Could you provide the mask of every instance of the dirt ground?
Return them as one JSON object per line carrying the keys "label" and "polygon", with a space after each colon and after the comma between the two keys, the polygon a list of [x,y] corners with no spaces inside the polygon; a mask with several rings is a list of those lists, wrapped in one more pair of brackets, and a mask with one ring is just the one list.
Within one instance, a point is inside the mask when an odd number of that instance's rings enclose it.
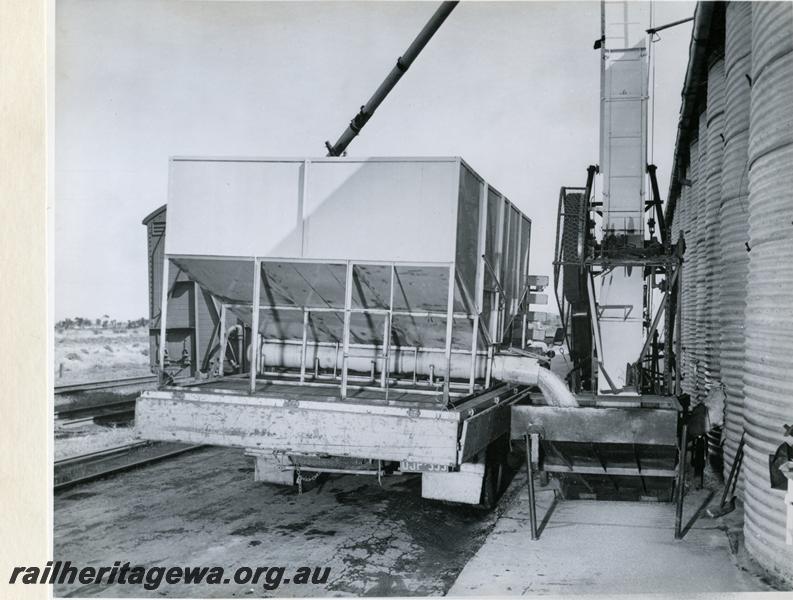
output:
{"label": "dirt ground", "polygon": [[53,369],[55,386],[59,385],[150,375],[148,331],[146,328],[118,329],[84,328],[76,329],[56,330],[54,337],[54,362]]}
{"label": "dirt ground", "polygon": [[288,572],[302,566],[331,568],[327,583],[320,585],[283,585],[275,591],[267,591],[260,585],[170,585],[163,583],[157,591],[147,591],[139,585],[56,585],[57,596],[213,597],[316,596],[328,595],[381,596],[443,595],[495,525],[498,513],[430,501],[420,498],[420,478],[411,475],[384,479],[382,489],[372,476],[323,476],[305,487],[302,496],[296,490],[253,481],[252,461],[238,450],[210,448],[104,480],[97,481],[54,495],[54,558],[85,566],[111,565],[116,561],[148,566],[222,566],[228,573],[239,567],[284,566]]}

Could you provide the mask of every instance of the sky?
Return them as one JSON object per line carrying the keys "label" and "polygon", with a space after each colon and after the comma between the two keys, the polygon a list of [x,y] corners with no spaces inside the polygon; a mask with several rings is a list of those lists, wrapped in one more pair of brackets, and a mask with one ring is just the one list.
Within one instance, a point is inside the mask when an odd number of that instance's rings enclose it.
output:
{"label": "sky", "polygon": [[[167,201],[168,158],[175,155],[323,157],[325,140],[335,141],[437,7],[436,2],[250,2],[154,0],[60,0],[56,3],[54,219],[54,319],[70,317],[133,319],[146,315],[148,302],[146,232],[141,219]],[[584,185],[587,165],[598,163],[599,53],[591,47],[600,34],[600,2],[466,2],[456,8],[347,151],[349,156],[460,156],[533,220],[530,273],[551,275],[559,187]],[[655,48],[654,156],[662,195],[667,191],[692,24],[688,23],[662,32]],[[655,24],[666,23],[693,15],[694,2],[655,2]]]}

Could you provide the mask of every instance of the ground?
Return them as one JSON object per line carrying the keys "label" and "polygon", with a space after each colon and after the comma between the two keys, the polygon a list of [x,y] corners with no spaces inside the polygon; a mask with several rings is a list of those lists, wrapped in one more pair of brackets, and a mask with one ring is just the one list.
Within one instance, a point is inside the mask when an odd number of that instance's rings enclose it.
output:
{"label": "ground", "polygon": [[305,487],[304,492],[253,481],[252,459],[244,457],[241,450],[210,448],[55,494],[54,505],[54,558],[86,566],[112,565],[115,560],[149,566],[222,566],[226,571],[245,566],[284,566],[289,571],[301,566],[331,567],[326,585],[284,585],[270,593],[258,585],[162,585],[157,592],[148,592],[139,586],[59,585],[54,589],[58,596],[148,596],[201,597],[354,595],[370,596],[443,595],[495,525],[498,513],[421,499],[420,480],[415,474],[385,479],[381,488],[373,476],[323,476]]}
{"label": "ground", "polygon": [[[682,524],[688,529],[683,540],[674,540],[674,506],[670,503],[560,501],[551,512],[538,542],[530,540],[525,471],[518,474],[495,512],[421,499],[419,477],[412,475],[386,478],[381,488],[373,476],[322,476],[299,491],[253,481],[252,462],[235,449],[208,448],[56,494],[54,504],[54,558],[83,566],[108,566],[117,561],[146,566],[222,566],[227,574],[240,567],[283,566],[288,574],[301,566],[331,568],[327,582],[320,585],[283,584],[277,590],[265,590],[262,585],[169,585],[164,583],[154,592],[137,585],[56,585],[58,596],[215,597],[377,596],[448,595],[452,596],[647,593],[677,594],[742,592],[787,589],[770,580],[740,552],[740,525],[728,519],[711,520],[701,514],[706,502],[719,500],[706,490],[689,490]],[[538,486],[539,518],[546,514],[553,493]]]}
{"label": "ground", "polygon": [[55,331],[54,342],[54,383],[59,385],[150,375],[148,328],[142,327],[132,329],[74,328]]}
{"label": "ground", "polygon": [[559,500],[549,514],[554,493],[548,488],[538,488],[538,519],[548,518],[539,540],[531,541],[527,491],[525,486],[505,512],[483,546],[466,566],[448,593],[453,596],[492,596],[570,594],[690,594],[774,591],[762,572],[736,559],[725,522],[704,517],[701,511],[708,501],[719,502],[708,490],[690,490],[686,498],[682,523],[686,535],[680,540],[674,540],[674,507],[673,503],[588,501]]}

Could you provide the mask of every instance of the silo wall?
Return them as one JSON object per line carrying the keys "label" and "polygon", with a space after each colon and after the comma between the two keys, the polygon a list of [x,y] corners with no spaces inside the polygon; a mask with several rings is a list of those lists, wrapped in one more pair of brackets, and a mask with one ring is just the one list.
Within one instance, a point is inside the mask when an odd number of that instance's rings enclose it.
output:
{"label": "silo wall", "polygon": [[707,228],[709,220],[708,216],[707,193],[708,140],[707,125],[707,111],[703,111],[699,116],[698,171],[694,181],[696,210],[697,214],[694,241],[695,247],[694,251],[696,264],[695,279],[692,283],[695,296],[695,322],[693,343],[695,368],[695,393],[692,399],[703,401],[708,381],[707,374],[708,349],[706,344],[708,315],[706,278],[709,265],[707,247]]}
{"label": "silo wall", "polygon": [[793,268],[793,106],[793,6],[788,2],[759,2],[752,5],[752,76],[749,148],[749,270],[745,315],[746,338],[743,377],[743,413],[746,430],[745,483],[745,539],[747,548],[761,563],[793,581],[793,545],[786,545],[786,491],[770,489],[769,456],[784,441],[793,441],[784,437],[783,425],[793,423]]}
{"label": "silo wall", "polygon": [[702,313],[704,333],[704,364],[705,388],[698,391],[705,397],[712,387],[720,386],[719,345],[719,332],[721,324],[721,290],[722,268],[720,216],[722,185],[722,163],[724,151],[724,132],[725,86],[723,54],[719,53],[712,56],[709,62],[707,82],[707,152],[705,185],[704,264],[704,293],[705,305]]}
{"label": "silo wall", "polygon": [[[680,366],[682,392],[691,395],[693,391],[692,378],[692,353],[693,301],[693,296],[690,283],[693,279],[693,270],[695,266],[692,256],[686,251],[680,277],[681,295],[681,304],[679,308],[681,347]],[[678,235],[672,239],[677,243],[682,239],[685,244],[693,243],[692,222],[692,188],[689,184],[682,187],[677,213],[673,221],[678,223]],[[693,176],[691,163],[685,168],[685,179],[690,182]]]}
{"label": "silo wall", "polygon": [[[724,463],[725,481],[731,469],[744,426],[743,409],[744,314],[746,306],[746,283],[748,274],[749,256],[747,248],[748,236],[748,161],[751,59],[751,5],[746,2],[731,2],[726,5],[725,26],[725,73],[726,95],[724,126],[724,153],[722,175],[722,201],[720,215],[720,233],[722,266],[720,302],[721,322],[719,346],[720,354],[721,378],[726,397],[725,417],[723,433]],[[743,471],[741,470],[736,488],[739,497],[743,497]]]}
{"label": "silo wall", "polygon": [[687,391],[693,400],[696,396],[698,366],[700,358],[701,345],[698,338],[698,322],[700,305],[698,284],[699,270],[699,250],[700,246],[699,229],[700,206],[701,200],[699,179],[700,175],[700,163],[699,138],[695,136],[690,145],[690,155],[688,196],[687,201],[688,228],[687,232],[684,271],[684,279],[688,295],[688,300],[684,309],[685,318],[688,323],[688,334],[684,344],[687,349],[687,369],[684,380],[687,381]]}

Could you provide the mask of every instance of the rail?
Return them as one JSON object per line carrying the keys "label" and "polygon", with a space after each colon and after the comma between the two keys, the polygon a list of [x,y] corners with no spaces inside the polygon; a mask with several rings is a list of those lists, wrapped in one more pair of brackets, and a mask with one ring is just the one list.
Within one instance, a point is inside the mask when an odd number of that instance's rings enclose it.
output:
{"label": "rail", "polygon": [[93,418],[97,416],[106,416],[117,412],[134,410],[135,400],[122,400],[86,406],[72,407],[67,407],[60,409],[56,409],[54,415],[56,419],[72,419]]}
{"label": "rail", "polygon": [[54,490],[57,491],[107,476],[116,474],[144,466],[159,461],[177,456],[204,447],[200,445],[189,445],[169,443],[155,443],[144,441],[139,441],[125,445],[101,450],[56,461],[54,465]]}
{"label": "rail", "polygon": [[157,383],[157,375],[148,375],[142,376],[100,381],[75,384],[71,384],[55,386],[54,391],[56,395],[105,389],[152,383]]}

